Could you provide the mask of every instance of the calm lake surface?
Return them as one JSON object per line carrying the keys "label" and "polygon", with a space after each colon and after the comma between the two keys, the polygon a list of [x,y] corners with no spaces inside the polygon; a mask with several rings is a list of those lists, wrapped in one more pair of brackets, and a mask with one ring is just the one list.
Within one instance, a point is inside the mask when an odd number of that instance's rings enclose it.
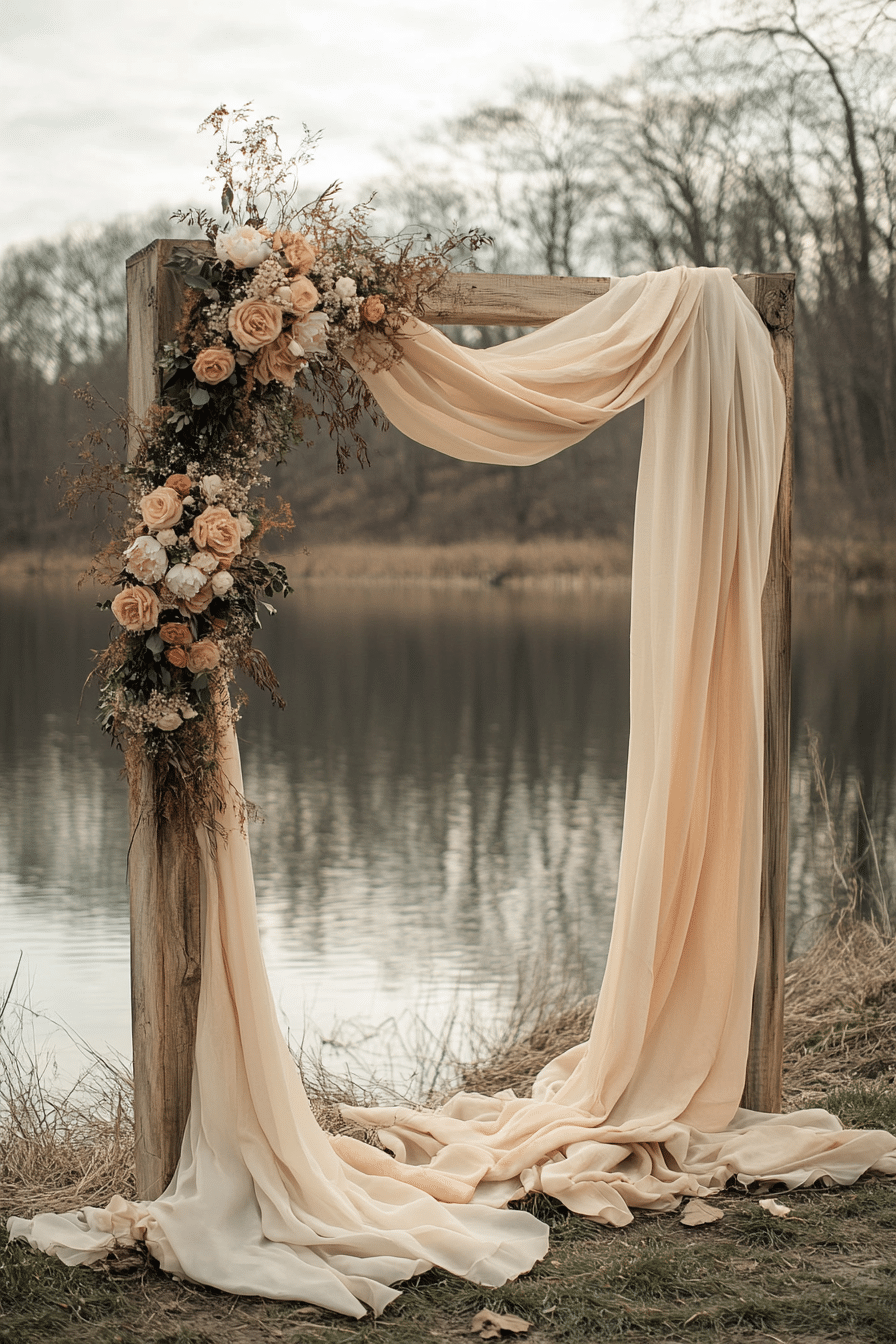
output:
{"label": "calm lake surface", "polygon": [[[281,714],[256,692],[239,728],[248,795],[264,810],[265,822],[251,830],[262,940],[281,1016],[294,1041],[323,1039],[326,1063],[362,1076],[389,1073],[406,1085],[417,1055],[434,1055],[448,1023],[454,1046],[463,1048],[471,1016],[481,1023],[505,1015],[522,980],[567,966],[588,992],[599,986],[611,924],[621,828],[628,729],[628,592],[325,586],[307,586],[283,602],[258,639],[280,675],[289,708]],[[99,1052],[129,1053],[126,786],[119,776],[122,759],[93,725],[94,691],[87,689],[79,723],[78,704],[91,650],[104,644],[108,623],[88,594],[34,580],[1,591],[3,654],[0,688],[0,988],[8,986],[22,953],[13,999],[31,1004],[24,1023],[38,1045],[53,1049],[63,1078],[77,1068],[77,1036]],[[885,874],[893,848],[896,769],[896,600],[798,594],[795,609],[790,910],[790,949],[805,943],[830,897],[829,846],[812,793],[805,724],[810,724],[833,771],[832,801],[845,840],[855,831],[859,780]]]}

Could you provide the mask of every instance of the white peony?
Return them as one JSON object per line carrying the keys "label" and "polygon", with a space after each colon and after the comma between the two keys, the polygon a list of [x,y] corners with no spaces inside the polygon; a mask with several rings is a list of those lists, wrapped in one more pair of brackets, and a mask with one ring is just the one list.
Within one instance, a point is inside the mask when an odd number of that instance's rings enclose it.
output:
{"label": "white peony", "polygon": [[272,254],[271,244],[260,231],[247,225],[228,232],[219,231],[215,241],[215,249],[220,262],[230,262],[237,269],[255,268]]}
{"label": "white peony", "polygon": [[232,576],[229,572],[223,570],[214,574],[211,580],[212,590],[215,596],[220,597],[224,596],[234,585],[234,580]]}
{"label": "white peony", "polygon": [[198,568],[190,564],[175,564],[168,572],[166,576],[166,583],[171,592],[178,598],[191,599],[195,597],[207,581],[207,576]]}
{"label": "white peony", "polygon": [[195,553],[191,556],[190,564],[208,576],[218,568],[218,558],[210,552],[202,550]]}
{"label": "white peony", "polygon": [[181,716],[177,711],[171,710],[159,716],[155,721],[155,726],[162,731],[169,732],[173,731],[182,726],[183,720]]}
{"label": "white peony", "polygon": [[241,539],[245,539],[250,536],[253,530],[253,523],[246,513],[240,513],[237,517]]}
{"label": "white peony", "polygon": [[329,319],[323,312],[312,312],[300,321],[294,322],[290,333],[294,340],[301,345],[304,354],[312,354],[324,351],[327,347],[327,334]]}
{"label": "white peony", "polygon": [[343,276],[336,280],[334,287],[335,293],[343,300],[355,297],[357,288],[355,280],[347,276]]}
{"label": "white peony", "polygon": [[167,570],[168,558],[164,546],[159,543],[155,537],[143,535],[136,538],[125,550],[125,569],[145,584],[151,584],[160,580]]}
{"label": "white peony", "polygon": [[223,486],[222,478],[216,474],[203,476],[200,483],[200,488],[203,495],[210,504],[219,496]]}
{"label": "white peony", "polygon": [[156,533],[156,538],[161,545],[166,548],[170,547],[176,544],[178,540],[176,532],[172,529],[165,529]]}

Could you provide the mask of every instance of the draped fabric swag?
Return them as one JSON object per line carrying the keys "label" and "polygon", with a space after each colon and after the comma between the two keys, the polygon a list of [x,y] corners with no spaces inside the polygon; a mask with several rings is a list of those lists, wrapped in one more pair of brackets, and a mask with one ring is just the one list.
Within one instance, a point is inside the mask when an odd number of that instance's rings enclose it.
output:
{"label": "draped fabric swag", "polygon": [[[631,404],[647,399],[635,526],[632,605],[631,739],[617,905],[608,962],[590,1039],[545,1067],[528,1098],[459,1094],[438,1112],[382,1107],[349,1112],[378,1127],[394,1157],[352,1139],[328,1137],[317,1125],[279,1028],[258,942],[248,842],[234,815],[215,855],[202,850],[203,970],[190,1118],[177,1171],[165,1195],[149,1203],[114,1198],[107,1208],[10,1220],[11,1233],[73,1265],[98,1260],[113,1246],[141,1236],[166,1270],[230,1291],[307,1301],[355,1316],[385,1307],[396,1283],[435,1264],[484,1284],[498,1284],[529,1268],[546,1251],[546,1228],[531,1216],[501,1207],[526,1190],[541,1189],[601,1221],[622,1225],[633,1207],[670,1208],[684,1195],[715,1191],[731,1176],[796,1185],[821,1178],[847,1184],[868,1168],[896,1173],[896,1137],[880,1132],[847,1132],[824,1111],[781,1117],[740,1112],[757,944],[762,792],[762,666],[760,608],[781,459],[785,413],[768,334],[728,272],[679,269],[614,282],[608,294],[533,335],[483,351],[462,350],[423,323],[409,322],[404,359],[385,372],[360,371],[386,413],[408,436],[464,460],[526,465],[558,453]],[[239,787],[238,751],[231,737],[223,766]]]}

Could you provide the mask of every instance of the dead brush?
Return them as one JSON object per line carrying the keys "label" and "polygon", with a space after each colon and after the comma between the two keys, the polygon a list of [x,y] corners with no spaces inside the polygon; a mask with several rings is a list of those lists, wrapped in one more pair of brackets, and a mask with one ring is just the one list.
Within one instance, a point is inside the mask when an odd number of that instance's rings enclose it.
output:
{"label": "dead brush", "polygon": [[29,1039],[27,1007],[10,1006],[11,985],[0,1015],[0,1207],[24,1216],[107,1203],[114,1193],[132,1197],[134,1189],[133,1155],[134,1137],[131,1075],[123,1064],[88,1050],[88,1061],[74,1084],[62,1091],[53,1085],[48,1061],[42,1058]]}
{"label": "dead brush", "polygon": [[838,838],[816,735],[810,734],[808,749],[830,849],[832,913],[828,925],[809,950],[789,964],[785,984],[785,1090],[792,1104],[798,1105],[845,1084],[861,1081],[893,1080],[896,1073],[896,949],[883,873],[861,793],[856,788],[856,803],[864,822],[865,848]]}

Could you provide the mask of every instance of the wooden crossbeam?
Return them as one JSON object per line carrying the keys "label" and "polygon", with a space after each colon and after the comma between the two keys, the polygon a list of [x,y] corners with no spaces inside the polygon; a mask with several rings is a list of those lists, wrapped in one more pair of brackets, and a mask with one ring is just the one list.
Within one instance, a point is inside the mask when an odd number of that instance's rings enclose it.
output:
{"label": "wooden crossbeam", "polygon": [[[151,811],[146,778],[131,780],[131,812],[134,835],[130,856],[132,990],[136,1139],[137,1197],[151,1200],[163,1191],[175,1169],[188,1114],[199,983],[199,873]],[[794,275],[756,275],[734,277],[769,328],[787,400],[787,436],[762,613],[765,678],[765,769],[760,944],[754,991],[751,1042],[743,1104],[751,1109],[779,1112],[782,1096],[784,942],[788,852],[790,673],[790,563],[792,499]],[[472,274],[451,274],[426,303],[427,320],[440,325],[542,326],[573,311],[608,291],[609,278]],[[176,249],[210,256],[210,242],[157,239],[127,261],[129,407],[139,421],[160,396],[155,362],[160,345],[173,339],[184,296],[178,277],[164,265]],[[136,451],[136,439],[129,444],[129,457]]]}

